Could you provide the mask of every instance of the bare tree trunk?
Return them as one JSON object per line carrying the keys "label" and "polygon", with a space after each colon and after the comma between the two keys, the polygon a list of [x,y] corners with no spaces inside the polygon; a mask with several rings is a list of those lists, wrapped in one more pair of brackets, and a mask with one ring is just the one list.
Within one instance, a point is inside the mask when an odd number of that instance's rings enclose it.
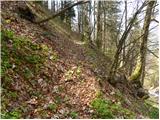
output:
{"label": "bare tree trunk", "polygon": [[77,6],[78,12],[78,30],[80,34],[82,32],[81,27],[81,18],[82,14],[81,7],[80,5]]}
{"label": "bare tree trunk", "polygon": [[96,2],[94,0],[94,42],[96,38],[96,11],[95,13],[96,7]]}
{"label": "bare tree trunk", "polygon": [[102,45],[102,52],[105,53],[105,45],[107,41],[105,40],[106,32],[106,11],[105,6],[105,2],[104,0],[102,4],[103,12],[103,22],[102,27],[103,25],[102,32],[103,30],[102,37],[103,42]]}
{"label": "bare tree trunk", "polygon": [[143,33],[144,35],[142,39],[143,40],[142,43],[140,51],[141,55],[142,69],[142,76],[141,80],[142,86],[144,82],[145,72],[146,57],[147,47],[148,38],[149,30],[149,26],[151,21],[151,17],[153,6],[155,2],[156,1],[151,1],[148,6],[147,9],[146,13],[144,26],[143,29],[144,30]]}
{"label": "bare tree trunk", "polygon": [[52,12],[55,12],[55,1],[52,1]]}

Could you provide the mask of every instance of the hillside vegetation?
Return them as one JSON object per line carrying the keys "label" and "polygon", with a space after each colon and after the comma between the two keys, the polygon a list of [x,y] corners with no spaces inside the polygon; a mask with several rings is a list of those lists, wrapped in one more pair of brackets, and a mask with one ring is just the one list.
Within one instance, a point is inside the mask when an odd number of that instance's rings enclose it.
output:
{"label": "hillside vegetation", "polygon": [[30,21],[21,16],[17,7],[27,7],[36,15],[36,19],[41,19],[46,17],[50,13],[38,3],[28,2],[8,2],[2,1],[2,15],[1,38],[1,106],[1,118],[8,119],[31,118],[50,118],[59,119],[57,118],[67,119],[71,118],[74,119],[89,118],[87,119],[98,118],[106,119],[109,118],[127,118],[131,119],[136,118],[158,118],[158,108],[154,107],[146,100],[136,98],[127,87],[127,84],[120,83],[115,86],[113,86],[106,80],[112,59],[110,56],[106,56],[97,49],[93,49],[84,42],[81,42],[79,37],[76,36],[75,33],[70,30],[56,19],[50,20],[49,22],[40,25]]}

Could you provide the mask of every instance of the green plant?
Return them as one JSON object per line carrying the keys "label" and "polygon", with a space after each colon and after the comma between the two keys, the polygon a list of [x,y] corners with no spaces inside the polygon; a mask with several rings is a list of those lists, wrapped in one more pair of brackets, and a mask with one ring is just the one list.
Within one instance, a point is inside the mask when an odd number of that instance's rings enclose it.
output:
{"label": "green plant", "polygon": [[29,68],[25,68],[24,71],[24,77],[27,79],[31,78],[32,76],[33,78],[33,73],[32,72]]}
{"label": "green plant", "polygon": [[155,107],[151,107],[149,111],[151,111],[149,113],[149,117],[152,119],[159,119],[159,109]]}
{"label": "green plant", "polygon": [[127,109],[122,107],[120,103],[119,104],[117,103],[115,104],[110,101],[111,100],[106,100],[102,98],[96,98],[96,99],[92,101],[91,106],[95,111],[93,115],[94,118],[103,118],[101,119],[111,118],[109,119],[114,118],[119,116],[123,116],[125,118],[133,118],[135,117],[134,113]]}
{"label": "green plant", "polygon": [[9,91],[7,94],[7,96],[13,98],[14,99],[18,98],[18,96],[17,92],[13,91],[15,92],[12,91]]}
{"label": "green plant", "polygon": [[37,97],[41,97],[42,95],[43,94],[39,91],[35,91],[30,94]]}
{"label": "green plant", "polygon": [[10,112],[6,112],[2,113],[1,114],[2,119],[20,119],[22,115],[21,111],[16,109]]}
{"label": "green plant", "polygon": [[41,48],[44,52],[48,52],[49,50],[48,46],[44,44],[41,44]]}
{"label": "green plant", "polygon": [[78,113],[74,111],[70,112],[71,119],[72,118],[74,119],[78,117]]}
{"label": "green plant", "polygon": [[79,65],[76,70],[76,74],[79,75],[81,74],[81,67]]}
{"label": "green plant", "polygon": [[58,59],[58,55],[57,54],[53,52],[53,54],[48,58],[51,59],[53,61],[57,61]]}
{"label": "green plant", "polygon": [[36,44],[32,44],[34,43],[30,44],[31,49],[34,50],[40,50],[40,46]]}
{"label": "green plant", "polygon": [[65,78],[68,80],[72,78],[74,71],[72,70],[68,70],[65,74]]}
{"label": "green plant", "polygon": [[6,75],[6,76],[3,77],[2,86],[9,86],[12,82],[13,81],[11,77],[10,79],[10,77]]}
{"label": "green plant", "polygon": [[61,86],[59,86],[58,89],[59,92],[64,92],[64,88]]}
{"label": "green plant", "polygon": [[116,110],[120,109],[122,110],[118,113],[122,115],[123,115],[124,119],[125,118],[135,119],[135,114],[131,111],[125,108],[121,107]]}
{"label": "green plant", "polygon": [[6,40],[11,39],[14,37],[14,32],[10,30],[2,30],[1,37],[2,40]]}
{"label": "green plant", "polygon": [[32,54],[25,57],[25,58],[28,63],[35,64],[42,63],[42,59],[40,55]]}
{"label": "green plant", "polygon": [[57,104],[61,104],[63,101],[63,100],[60,96],[56,96],[55,99]]}
{"label": "green plant", "polygon": [[1,52],[1,59],[2,57],[1,62],[1,73],[2,77],[5,73],[5,72],[7,69],[12,67],[12,66],[9,59],[9,51],[7,47],[6,48],[6,43],[3,43],[3,41],[2,41],[3,47],[2,45]]}
{"label": "green plant", "polygon": [[55,103],[51,103],[48,105],[48,109],[52,111],[53,112],[55,112],[57,108],[57,105]]}
{"label": "green plant", "polygon": [[110,101],[107,101],[101,98],[96,98],[91,104],[92,108],[95,110],[94,117],[97,118],[105,119],[108,118],[114,118],[114,116],[111,110],[110,109]]}
{"label": "green plant", "polygon": [[96,90],[96,96],[97,98],[101,98],[103,95],[102,91],[98,90],[97,92]]}

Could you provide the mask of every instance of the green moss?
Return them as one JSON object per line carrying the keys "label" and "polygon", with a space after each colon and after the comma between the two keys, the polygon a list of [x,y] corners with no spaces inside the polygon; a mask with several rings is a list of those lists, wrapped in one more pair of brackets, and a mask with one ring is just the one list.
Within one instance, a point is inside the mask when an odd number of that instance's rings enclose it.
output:
{"label": "green moss", "polygon": [[135,80],[136,80],[140,77],[141,73],[142,65],[140,60],[140,56],[139,55],[135,69],[129,78],[130,81]]}

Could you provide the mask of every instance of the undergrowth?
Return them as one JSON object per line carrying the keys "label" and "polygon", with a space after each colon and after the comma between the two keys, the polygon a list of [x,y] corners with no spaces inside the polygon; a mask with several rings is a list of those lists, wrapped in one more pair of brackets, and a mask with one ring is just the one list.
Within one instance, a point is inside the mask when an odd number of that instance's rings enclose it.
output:
{"label": "undergrowth", "polygon": [[93,118],[109,119],[118,118],[135,118],[135,114],[131,111],[130,110],[123,107],[122,107],[120,103],[114,103],[110,100],[105,99],[101,96],[97,95],[99,96],[91,102],[91,108],[94,109]]}
{"label": "undergrowth", "polygon": [[[50,49],[47,45],[43,44],[34,43],[29,39],[27,37],[21,36],[17,36],[13,31],[5,29],[2,29],[1,34],[1,41],[2,45],[1,50],[1,58],[2,56],[1,63],[1,69],[2,87],[2,100],[1,117],[9,119],[9,118],[13,119],[17,119],[22,117],[21,111],[20,111],[15,108],[9,111],[8,110],[9,105],[10,101],[14,101],[18,99],[20,95],[18,91],[14,89],[14,85],[16,80],[21,81],[19,80],[25,81],[31,84],[31,89],[30,91],[32,91],[32,87],[33,85],[34,87],[37,82],[34,78],[35,78],[40,75],[41,71],[43,70],[42,67],[48,62],[46,61],[53,62],[54,62],[59,59],[57,55],[51,47]],[[53,106],[49,106],[51,107],[49,108],[53,110]],[[15,77],[19,76],[19,78]],[[27,93],[30,94],[29,92]]]}

